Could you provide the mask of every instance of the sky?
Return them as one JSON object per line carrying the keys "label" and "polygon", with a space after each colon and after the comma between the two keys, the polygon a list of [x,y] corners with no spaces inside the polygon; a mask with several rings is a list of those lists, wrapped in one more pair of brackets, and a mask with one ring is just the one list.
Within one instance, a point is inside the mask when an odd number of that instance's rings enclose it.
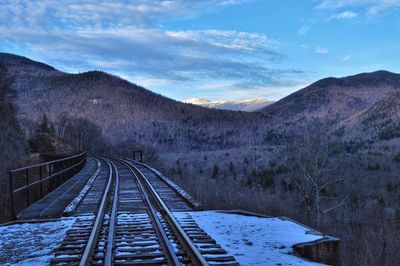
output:
{"label": "sky", "polygon": [[175,0],[165,1],[125,0],[107,1],[83,0],[79,1],[71,0],[58,1],[48,0],[29,1],[23,0],[0,0],[0,51],[21,55],[49,64],[60,70],[71,73],[100,70],[112,73],[160,94],[178,100],[201,97],[212,101],[254,99],[278,100],[319,79],[331,76],[338,77],[384,69],[400,73],[400,0]]}

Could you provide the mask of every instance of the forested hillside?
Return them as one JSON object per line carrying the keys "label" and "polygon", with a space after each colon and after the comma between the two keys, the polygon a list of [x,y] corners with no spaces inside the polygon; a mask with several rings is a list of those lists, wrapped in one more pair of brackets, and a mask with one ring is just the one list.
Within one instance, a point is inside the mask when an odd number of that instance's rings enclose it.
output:
{"label": "forested hillside", "polygon": [[290,95],[275,103],[268,106],[260,111],[273,117],[275,123],[282,124],[307,124],[317,121],[327,126],[337,123],[363,110],[367,109],[384,98],[392,95],[400,90],[400,75],[386,71],[379,71],[371,73],[364,73],[352,76],[341,78],[328,78],[320,80]]}
{"label": "forested hillside", "polygon": [[[179,102],[154,93],[120,78],[103,72],[93,71],[76,74],[63,73],[50,66],[11,54],[0,54],[0,61],[6,66],[8,76],[13,78],[12,88],[17,94],[15,103],[18,108],[18,118],[27,136],[31,135],[36,124],[45,114],[54,125],[59,136],[74,138],[77,128],[82,127],[94,129],[84,138],[101,140],[101,148],[109,145],[126,149],[126,145],[164,151],[215,150],[219,149],[278,144],[282,145],[294,139],[307,128],[323,128],[328,131],[337,132],[331,136],[338,141],[347,141],[355,138],[358,132],[344,129],[347,123],[359,129],[354,123],[362,113],[371,108],[390,109],[390,105],[397,105],[389,98],[400,90],[400,75],[384,71],[356,75],[343,78],[329,78],[318,81],[266,107],[259,112],[250,113],[211,109]],[[342,128],[346,133],[346,138],[339,134],[337,128]],[[392,139],[391,134],[383,132],[385,139]]]}
{"label": "forested hillside", "polygon": [[355,141],[366,141],[373,142],[385,140],[395,139],[400,137],[400,91],[390,96],[383,99],[372,106],[343,121],[338,125],[336,133],[340,135],[344,139],[349,139]]}
{"label": "forested hillside", "polygon": [[6,76],[6,70],[3,64],[0,64],[0,144],[1,150],[0,155],[0,182],[2,181],[1,177],[4,176],[6,170],[14,164],[26,151],[24,135],[20,127],[16,117],[16,110],[13,102],[15,95],[11,88],[12,80]]}
{"label": "forested hillside", "polygon": [[208,109],[175,101],[153,93],[141,87],[111,75],[105,73],[94,71],[78,74],[67,74],[56,71],[50,67],[11,55],[3,54],[0,58],[6,65],[9,71],[9,75],[14,77],[13,88],[17,91],[18,95],[16,102],[19,108],[18,116],[28,136],[35,124],[44,114],[59,128],[64,127],[63,121],[74,118],[84,119],[99,126],[104,139],[114,146],[125,142],[140,146],[155,147],[160,150],[217,149],[236,146],[264,144],[266,129],[269,125],[267,115]]}

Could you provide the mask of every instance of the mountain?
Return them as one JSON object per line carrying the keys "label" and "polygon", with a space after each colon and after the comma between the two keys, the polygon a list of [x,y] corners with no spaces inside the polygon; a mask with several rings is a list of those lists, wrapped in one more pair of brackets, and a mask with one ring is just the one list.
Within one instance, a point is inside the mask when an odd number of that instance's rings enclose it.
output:
{"label": "mountain", "polygon": [[243,111],[250,112],[257,111],[268,105],[272,103],[273,102],[262,99],[239,100],[235,101],[222,101],[212,102],[206,99],[202,98],[192,98],[187,100],[183,102],[210,108],[238,111]]}
{"label": "mountain", "polygon": [[[393,95],[400,90],[400,75],[386,71],[378,71],[370,73],[364,73],[352,76],[341,78],[328,78],[320,80],[262,109],[261,112],[277,119],[283,121],[287,124],[300,123],[306,124],[313,121],[317,121],[326,125],[332,125],[350,117],[351,116],[372,106],[386,97]],[[280,123],[276,119],[275,122]]]}
{"label": "mountain", "polygon": [[[211,109],[179,102],[154,93],[120,78],[103,72],[93,71],[77,74],[70,74],[61,72],[47,65],[14,55],[1,53],[0,61],[7,69],[8,76],[13,76],[14,81],[12,87],[15,93],[15,101],[17,108],[17,116],[27,136],[31,135],[35,125],[45,114],[51,122],[55,123],[56,127],[63,127],[62,123],[66,117],[70,119],[75,118],[92,122],[97,126],[106,140],[113,145],[129,149],[137,147],[152,147],[161,150],[176,151],[190,149],[215,149],[262,144],[265,140],[264,133],[269,124],[267,115]],[[243,130],[237,131],[240,126]]]}
{"label": "mountain", "polygon": [[336,131],[343,139],[357,141],[355,142],[369,141],[392,140],[390,139],[400,138],[400,91],[391,96],[386,97],[369,108],[352,116],[338,124],[335,129]]}
{"label": "mountain", "polygon": [[[238,112],[216,109],[217,104],[207,108],[197,105],[212,104],[206,100],[196,99],[193,104],[182,103],[162,96],[115,76],[103,72],[93,71],[76,74],[65,73],[45,64],[15,55],[0,53],[0,63],[13,81],[11,85],[15,101],[16,115],[25,133],[29,137],[36,125],[45,114],[63,134],[66,129],[65,121],[72,121],[78,130],[85,124],[84,132],[99,132],[110,145],[128,150],[140,147],[148,149],[152,148],[162,151],[209,150],[238,147],[245,148],[256,145],[285,144],[288,139],[295,137],[295,133],[302,134],[313,125],[321,125],[321,129],[330,132],[341,138],[350,139],[363,134],[373,139],[396,136],[398,121],[398,102],[400,87],[400,75],[385,71],[367,73],[341,78],[328,78],[320,80],[256,112]],[[254,106],[257,101],[245,104]]]}

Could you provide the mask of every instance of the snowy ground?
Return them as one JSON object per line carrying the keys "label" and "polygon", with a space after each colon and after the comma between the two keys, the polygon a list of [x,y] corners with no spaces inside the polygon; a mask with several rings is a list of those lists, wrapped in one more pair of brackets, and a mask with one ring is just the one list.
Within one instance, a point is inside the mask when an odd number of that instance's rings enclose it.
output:
{"label": "snowy ground", "polygon": [[33,223],[28,223],[5,226],[0,226],[0,265],[48,265],[54,249],[57,248],[63,239],[67,230],[71,227],[75,220],[75,218],[63,218],[62,220],[53,222]]}
{"label": "snowy ground", "polygon": [[[296,244],[313,241],[322,238],[318,235],[306,234],[309,229],[291,221],[274,218],[261,218],[253,216],[249,216],[208,211],[201,212],[188,212],[201,228],[202,228],[212,237],[231,255],[235,256],[236,260],[242,265],[321,265],[321,264],[309,262],[291,254],[293,251],[292,246]],[[184,213],[175,212],[174,214],[177,218]]]}
{"label": "snowy ground", "polygon": [[[189,212],[198,225],[217,241],[220,245],[242,265],[310,265],[315,266],[320,264],[309,262],[291,254],[293,251],[292,246],[296,244],[313,241],[322,238],[318,235],[307,234],[309,229],[291,221],[274,218],[265,218],[209,211]],[[48,265],[54,250],[62,241],[66,232],[75,222],[75,218],[64,218],[59,221],[42,223],[20,224],[0,227],[0,265]],[[175,217],[185,216],[185,213],[174,212]]]}

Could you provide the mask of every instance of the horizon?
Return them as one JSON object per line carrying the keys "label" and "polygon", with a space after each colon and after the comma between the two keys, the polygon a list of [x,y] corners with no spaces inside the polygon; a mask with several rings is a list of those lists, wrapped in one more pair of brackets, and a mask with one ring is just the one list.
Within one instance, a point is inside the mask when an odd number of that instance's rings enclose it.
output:
{"label": "horizon", "polygon": [[341,77],[380,70],[398,73],[400,68],[394,55],[399,49],[392,44],[400,42],[399,27],[395,22],[399,16],[400,1],[357,1],[352,0],[335,1],[329,0],[276,2],[253,0],[216,1],[210,0],[192,3],[185,1],[155,1],[150,4],[145,1],[128,2],[124,1],[95,3],[91,1],[79,2],[70,0],[63,4],[40,1],[21,3],[6,0],[1,11],[0,42],[1,51],[24,56],[33,60],[45,63],[65,72],[74,73],[98,70],[119,76],[154,92],[179,101],[184,101],[191,98],[204,98],[210,101],[227,101],[251,99],[261,99],[276,101],[320,79],[328,77]]}

